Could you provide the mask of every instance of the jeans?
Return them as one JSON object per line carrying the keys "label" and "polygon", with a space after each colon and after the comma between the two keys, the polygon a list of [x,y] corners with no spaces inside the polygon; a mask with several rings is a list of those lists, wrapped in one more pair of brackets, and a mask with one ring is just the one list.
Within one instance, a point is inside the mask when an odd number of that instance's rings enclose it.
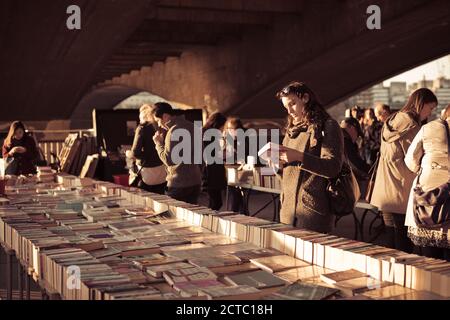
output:
{"label": "jeans", "polygon": [[177,200],[182,201],[193,204],[197,204],[198,202],[198,198],[200,194],[201,187],[202,186],[198,185],[196,186],[181,188],[179,188],[169,187],[166,193],[166,194],[172,198]]}
{"label": "jeans", "polygon": [[405,225],[405,214],[392,213],[386,212],[382,212],[382,214],[388,237],[387,247],[393,248],[399,250],[409,253],[413,253],[413,244],[407,235],[408,228]]}

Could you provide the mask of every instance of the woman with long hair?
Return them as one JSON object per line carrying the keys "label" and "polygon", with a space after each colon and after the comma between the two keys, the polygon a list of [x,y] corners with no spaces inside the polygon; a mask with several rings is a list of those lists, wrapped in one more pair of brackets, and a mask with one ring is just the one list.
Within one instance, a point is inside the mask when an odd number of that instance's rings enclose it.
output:
{"label": "woman with long hair", "polygon": [[414,138],[419,131],[424,121],[430,116],[432,111],[437,105],[437,98],[431,90],[425,88],[421,88],[412,93],[406,104],[400,111],[393,114],[386,121],[382,129],[381,138],[380,157],[372,197],[370,203],[378,208],[382,213],[388,236],[388,241],[387,246],[407,252],[412,252],[413,247],[411,242],[407,236],[407,229],[405,226],[405,215],[407,207],[408,198],[415,175],[416,174],[410,171],[404,161],[406,152]]}
{"label": "woman with long hair", "polygon": [[[222,193],[225,189],[227,185],[225,170],[224,164],[216,163],[206,163],[203,170],[203,180],[208,194],[209,200],[209,207],[214,210],[219,210],[222,206]],[[209,116],[203,128],[204,133],[208,130],[213,129],[218,130],[222,132],[227,119],[223,114],[219,112],[215,112]],[[208,145],[212,143],[220,143],[220,141],[213,141],[208,143],[204,142],[204,149]],[[213,159],[217,156],[213,154]]]}
{"label": "woman with long hair", "polygon": [[[441,118],[430,122],[423,126],[412,142],[405,156],[405,162],[409,169],[418,175],[412,186],[407,209],[405,225],[408,226],[408,236],[416,246],[419,252],[423,255],[439,259],[445,259],[450,261],[450,239],[449,235],[450,227],[449,221],[438,222],[435,226],[431,227],[428,224],[435,224],[434,217],[431,210],[438,208],[429,207],[424,209],[431,215],[426,221],[428,225],[424,225],[415,218],[414,205],[414,190],[418,184],[424,193],[446,184],[450,187],[449,174],[450,160],[449,162],[450,103],[443,111]],[[445,205],[439,210],[450,210],[448,196]]]}
{"label": "woman with long hair", "polygon": [[155,144],[152,138],[156,131],[154,119],[152,115],[152,106],[145,104],[140,109],[140,116],[139,114],[140,123],[136,130],[134,140],[131,151],[130,157],[136,159],[136,161],[140,171],[140,180],[138,184],[138,187],[150,192],[161,194],[164,194],[167,183],[166,182],[166,170],[157,153]]}
{"label": "woman with long hair", "polygon": [[282,187],[280,219],[284,223],[320,232],[327,233],[331,231],[333,219],[332,209],[329,197],[326,191],[329,179],[338,176],[344,160],[344,143],[342,130],[337,122],[329,116],[318,100],[313,91],[304,82],[291,82],[276,95],[283,105],[289,115],[286,133],[280,151],[279,159],[282,167]]}
{"label": "woman with long hair", "polygon": [[11,125],[7,136],[4,141],[2,151],[3,156],[6,165],[5,170],[5,174],[14,175],[21,175],[36,174],[36,169],[35,162],[39,155],[35,140],[27,133],[24,124],[19,121],[14,121]]}

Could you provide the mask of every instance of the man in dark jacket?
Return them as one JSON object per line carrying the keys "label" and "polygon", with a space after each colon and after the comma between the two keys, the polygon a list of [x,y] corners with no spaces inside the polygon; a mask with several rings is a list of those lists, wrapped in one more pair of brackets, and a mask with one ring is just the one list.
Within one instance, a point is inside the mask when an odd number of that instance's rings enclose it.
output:
{"label": "man in dark jacket", "polygon": [[358,121],[354,118],[345,118],[341,123],[341,128],[343,129],[344,139],[344,146],[345,154],[352,169],[352,170],[361,186],[361,182],[368,179],[368,174],[370,167],[361,157],[358,151],[358,146],[356,142],[358,138],[363,136],[361,128]]}
{"label": "man in dark jacket", "polygon": [[[168,173],[167,177],[168,195],[173,198],[182,201],[195,204],[198,202],[201,186],[201,158],[199,165],[194,162],[194,124],[180,116],[176,116],[174,111],[170,104],[162,102],[155,104],[153,111],[154,117],[159,126],[167,130],[165,138],[158,130],[153,137],[158,155],[166,167]],[[177,145],[181,143],[186,143],[185,138],[189,144],[191,151],[188,155],[187,150],[182,149],[183,153],[181,157],[178,151],[181,148]],[[181,140],[178,144],[179,138],[181,135]]]}

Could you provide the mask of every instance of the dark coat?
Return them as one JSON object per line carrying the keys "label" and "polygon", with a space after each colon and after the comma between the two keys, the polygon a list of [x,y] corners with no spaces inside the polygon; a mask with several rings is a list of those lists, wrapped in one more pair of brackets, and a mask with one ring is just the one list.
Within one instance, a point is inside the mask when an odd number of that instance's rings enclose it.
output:
{"label": "dark coat", "polygon": [[[20,175],[36,174],[36,167],[34,162],[38,159],[39,155],[37,147],[34,139],[30,135],[26,135],[20,140],[12,139],[11,146],[6,146],[4,143],[2,150],[2,154],[4,159],[13,157],[17,164],[17,170],[15,175]],[[9,151],[13,148],[19,146],[26,148],[26,152],[21,154],[17,153],[13,155],[9,155]]]}
{"label": "dark coat", "polygon": [[[203,176],[204,186],[208,189],[225,189],[227,185],[226,174],[225,168],[224,164],[213,163],[211,164],[204,164],[203,172]],[[205,142],[203,146],[205,149],[209,145],[218,143],[220,142],[212,141],[207,143]],[[214,157],[216,156],[213,152],[212,156]]]}
{"label": "dark coat", "polygon": [[138,164],[144,167],[156,167],[162,165],[162,163],[158,155],[153,139],[155,133],[155,129],[151,123],[145,123],[139,125],[136,130],[132,148],[133,156],[138,160]]}
{"label": "dark coat", "polygon": [[371,126],[366,126],[364,129],[363,145],[363,149],[364,157],[367,163],[371,165],[375,162],[380,149],[381,143],[381,132],[383,124],[378,121],[374,121]]}
{"label": "dark coat", "polygon": [[368,174],[370,167],[361,157],[359,153],[357,144],[353,142],[349,134],[343,129],[344,141],[345,154],[354,174],[358,180],[364,180],[368,178]]}
{"label": "dark coat", "polygon": [[290,138],[287,134],[283,141],[283,145],[304,152],[304,163],[293,163],[283,169],[281,204],[281,210],[280,215],[282,223],[293,224],[296,218],[296,226],[320,232],[331,232],[333,217],[330,200],[326,192],[329,178],[337,177],[341,169],[344,157],[344,147],[342,130],[337,122],[331,118],[324,122],[323,129],[317,126],[310,125],[306,132],[301,132],[296,138]]}

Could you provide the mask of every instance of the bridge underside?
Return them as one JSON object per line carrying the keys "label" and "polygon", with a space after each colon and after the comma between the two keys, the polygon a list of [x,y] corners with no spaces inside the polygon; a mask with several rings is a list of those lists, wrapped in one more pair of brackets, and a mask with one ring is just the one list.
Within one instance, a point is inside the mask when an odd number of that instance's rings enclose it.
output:
{"label": "bridge underside", "polygon": [[[68,0],[50,1],[5,0],[0,3],[0,67],[2,71],[0,98],[1,104],[0,117],[4,122],[15,119],[30,120],[68,119],[75,115],[91,113],[87,109],[94,107],[80,102],[86,94],[106,85],[120,85],[150,92],[170,100],[238,115],[244,118],[280,118],[285,115],[273,95],[288,81],[295,79],[306,81],[316,92],[325,105],[331,105],[363,89],[401,72],[444,55],[450,53],[450,7],[447,0],[418,0],[378,1],[381,11],[381,30],[368,30],[366,26],[366,10],[372,1],[313,1],[241,0],[231,1],[209,0],[134,0],[132,6],[126,0]],[[66,7],[75,3],[81,7],[81,30],[68,30],[66,26]]]}

